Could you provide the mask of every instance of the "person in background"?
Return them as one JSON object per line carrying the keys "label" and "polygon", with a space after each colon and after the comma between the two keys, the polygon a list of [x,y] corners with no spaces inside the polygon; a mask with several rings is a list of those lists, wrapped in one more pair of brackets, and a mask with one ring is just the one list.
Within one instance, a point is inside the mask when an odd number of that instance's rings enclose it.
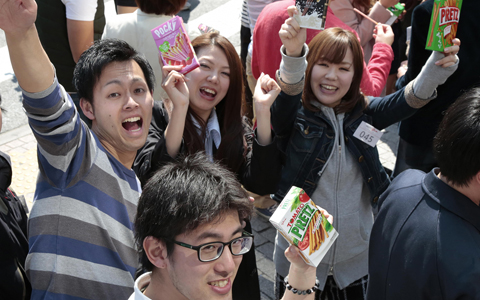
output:
{"label": "person in background", "polygon": [[364,60],[368,63],[372,54],[373,45],[375,44],[375,39],[373,35],[375,27],[374,23],[355,12],[353,8],[360,10],[374,20],[380,23],[384,23],[391,17],[391,13],[386,9],[397,4],[400,0],[380,0],[376,2],[373,0],[335,0],[330,2],[329,6],[337,17],[350,27],[356,31],[359,37],[364,53]]}
{"label": "person in background", "polygon": [[[298,11],[294,5],[288,8],[289,17],[281,27],[279,34],[283,44],[281,51],[283,57],[277,77],[282,90],[272,106],[272,125],[284,157],[281,182],[273,198],[280,202],[293,185],[302,188],[316,204],[326,209],[334,217],[334,226],[340,235],[317,268],[317,277],[320,283],[320,291],[315,299],[365,299],[368,280],[368,242],[378,198],[391,182],[380,161],[373,133],[415,113],[418,108],[426,104],[436,96],[435,88],[444,82],[455,70],[458,64],[456,55],[434,54],[418,77],[403,89],[386,97],[366,98],[359,89],[363,70],[362,46],[353,32],[336,27],[326,29],[320,33],[306,46],[306,28],[300,28],[293,16]],[[276,284],[276,298],[280,299],[285,289],[283,278],[288,274],[288,264],[282,254],[288,246],[288,242],[277,233],[274,258],[277,275]],[[393,35],[389,26],[380,24],[376,26],[375,37],[377,41],[391,43]],[[448,53],[454,54],[459,50],[459,46],[453,46]]]}
{"label": "person in background", "polygon": [[[437,166],[432,149],[433,140],[443,116],[445,110],[465,91],[480,84],[480,74],[477,69],[480,64],[480,57],[476,50],[480,45],[478,34],[480,30],[477,13],[480,9],[480,1],[463,1],[460,13],[460,19],[456,36],[462,41],[464,47],[459,56],[462,62],[459,66],[459,70],[448,79],[438,90],[438,99],[421,109],[414,115],[400,123],[399,130],[400,139],[398,145],[397,158],[393,174],[395,176],[407,169],[417,169],[427,172]],[[427,0],[414,9],[412,17],[412,33],[408,58],[408,68],[403,70],[404,75],[397,80],[396,88],[400,89],[418,75],[432,51],[425,49],[434,0]]]}
{"label": "person in background", "polygon": [[121,14],[132,13],[137,9],[137,5],[135,0],[114,0],[117,14]]}
{"label": "person in background", "polygon": [[93,44],[94,41],[100,39],[105,26],[104,5],[104,0],[37,0],[38,10],[37,18],[35,23],[42,46],[45,50],[51,62],[53,63],[59,82],[71,96],[83,120],[90,125],[90,120],[84,116],[80,109],[78,95],[73,83],[73,75],[74,69],[82,53]]}
{"label": "person in background", "polygon": [[401,299],[479,299],[480,295],[480,211],[480,113],[480,88],[474,88],[464,94],[449,107],[444,116],[433,142],[433,150],[439,168],[434,168],[428,174],[418,170],[406,170],[396,177],[379,201],[380,209],[374,224],[370,238],[368,299],[382,299],[386,300]]}
{"label": "person in background", "polygon": [[125,42],[118,40],[99,40],[82,54],[75,68],[74,77],[75,87],[79,94],[81,108],[92,121],[91,129],[80,119],[69,95],[56,79],[54,67],[43,49],[39,40],[34,22],[36,18],[37,6],[35,0],[23,0],[21,4],[14,0],[0,0],[0,28],[4,31],[12,66],[23,93],[23,106],[38,144],[39,171],[32,210],[28,221],[29,251],[25,265],[27,275],[32,285],[32,299],[126,299],[133,292],[134,274],[139,265],[134,239],[133,221],[141,189],[138,179],[131,168],[137,152],[145,143],[151,118],[153,102],[152,93],[155,80],[153,72],[146,59]]}
{"label": "person in background", "polygon": [[[30,299],[31,293],[31,286],[25,271],[25,261],[28,253],[27,216],[27,212],[22,202],[10,186],[12,180],[13,172],[10,157],[5,153],[0,151],[0,241],[1,245],[0,250],[0,293],[4,299],[15,300],[26,300]],[[0,94],[0,132],[2,127],[2,114],[4,110],[2,106],[2,99]]]}
{"label": "person in background", "polygon": [[[142,263],[149,271],[135,281],[135,292],[131,295],[130,300],[175,300],[236,299],[240,300],[251,299],[235,297],[232,287],[238,278],[237,271],[244,256],[253,250],[254,236],[244,230],[245,220],[250,218],[253,210],[248,195],[237,180],[236,175],[217,162],[211,163],[204,154],[196,153],[160,168],[146,185],[140,198],[135,221],[136,239]],[[288,282],[291,286],[298,290],[296,294],[291,291],[287,292],[284,299],[313,300],[314,293],[311,293],[317,286],[315,278],[315,268],[305,264],[293,245],[285,254],[291,263]],[[310,294],[299,295],[302,291],[311,291]],[[331,220],[327,212],[321,211]]]}
{"label": "person in background", "polygon": [[[164,1],[150,0],[135,0],[138,7],[137,11],[130,13],[114,16],[108,20],[104,29],[102,39],[111,38],[117,38],[125,41],[138,51],[144,54],[147,59],[154,70],[155,76],[159,81],[163,80],[162,66],[159,63],[159,52],[151,33],[152,29],[174,17],[180,10],[187,0],[168,0]],[[157,85],[153,93],[154,99],[158,101],[167,99],[167,95],[161,86]]]}

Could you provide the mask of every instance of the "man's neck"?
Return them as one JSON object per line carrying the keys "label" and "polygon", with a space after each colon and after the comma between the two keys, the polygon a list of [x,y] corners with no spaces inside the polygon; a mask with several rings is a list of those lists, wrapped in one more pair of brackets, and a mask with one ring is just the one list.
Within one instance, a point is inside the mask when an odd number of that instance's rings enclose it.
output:
{"label": "man's neck", "polygon": [[452,188],[454,189],[468,198],[478,206],[480,206],[480,200],[478,197],[478,193],[476,193],[470,184],[467,186],[462,186],[456,185],[449,181],[447,177],[443,176],[441,172],[437,173],[437,177]]}
{"label": "man's neck", "polygon": [[151,279],[150,283],[146,289],[143,294],[152,300],[188,300],[181,294],[178,291],[172,283],[169,276],[166,272],[162,272],[158,269],[154,269],[151,274]]}

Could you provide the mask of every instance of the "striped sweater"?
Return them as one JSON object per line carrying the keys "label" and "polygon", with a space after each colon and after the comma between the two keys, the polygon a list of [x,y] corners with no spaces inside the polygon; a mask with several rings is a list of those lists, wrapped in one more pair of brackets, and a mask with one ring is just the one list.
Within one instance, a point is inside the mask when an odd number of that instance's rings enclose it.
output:
{"label": "striped sweater", "polygon": [[72,101],[61,85],[56,80],[46,91],[33,94],[23,91],[24,99],[23,104],[33,131],[38,143],[38,158],[40,171],[35,194],[35,200],[29,220],[29,252],[26,262],[26,269],[33,288],[32,299],[127,299],[133,291],[134,281],[133,277],[139,262],[134,244],[133,220],[141,190],[138,179],[132,170],[125,167],[103,148],[95,134],[81,121]]}

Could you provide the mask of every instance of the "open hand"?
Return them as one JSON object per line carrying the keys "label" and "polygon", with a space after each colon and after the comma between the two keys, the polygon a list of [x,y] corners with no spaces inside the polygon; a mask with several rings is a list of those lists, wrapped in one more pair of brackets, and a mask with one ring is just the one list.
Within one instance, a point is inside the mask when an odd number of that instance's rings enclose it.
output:
{"label": "open hand", "polygon": [[28,30],[34,23],[36,19],[37,11],[37,5],[35,0],[0,0],[0,28],[5,31],[6,34],[15,34],[19,35]]}
{"label": "open hand", "polygon": [[280,38],[285,48],[287,56],[297,57],[301,56],[304,44],[306,40],[306,29],[300,27],[297,21],[293,18],[294,14],[298,14],[298,9],[294,6],[289,6],[287,9],[289,17],[282,25],[279,34]]}

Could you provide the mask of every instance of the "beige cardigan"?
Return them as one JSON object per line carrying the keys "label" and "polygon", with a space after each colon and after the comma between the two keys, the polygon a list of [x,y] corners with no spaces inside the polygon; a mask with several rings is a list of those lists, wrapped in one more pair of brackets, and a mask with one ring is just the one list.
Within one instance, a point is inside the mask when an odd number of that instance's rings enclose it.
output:
{"label": "beige cardigan", "polygon": [[[366,10],[353,4],[354,0],[336,0],[332,1],[331,0],[329,5],[335,15],[347,25],[357,32],[361,42],[364,52],[364,58],[367,65],[370,59],[375,41],[372,37],[375,25],[370,21],[353,11],[354,7],[362,11]],[[390,12],[377,1],[372,8],[368,16],[380,23],[385,23],[391,16]]]}

